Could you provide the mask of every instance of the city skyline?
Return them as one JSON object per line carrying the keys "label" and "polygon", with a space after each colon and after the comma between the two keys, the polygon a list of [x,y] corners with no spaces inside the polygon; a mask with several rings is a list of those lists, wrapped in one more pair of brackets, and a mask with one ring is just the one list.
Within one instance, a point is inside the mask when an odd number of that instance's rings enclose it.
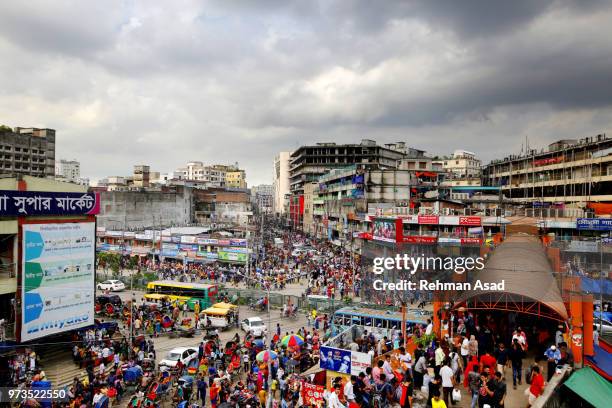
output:
{"label": "city skyline", "polygon": [[611,44],[607,41],[612,7],[604,2],[515,2],[502,6],[477,1],[443,6],[422,2],[390,2],[372,7],[357,1],[354,8],[345,2],[265,2],[254,6],[248,2],[185,2],[177,3],[122,3],[113,8],[99,2],[55,2],[51,13],[48,4],[4,2],[0,7],[0,85],[3,95],[0,105],[0,123],[10,126],[45,127],[57,130],[57,156],[80,160],[82,174],[93,179],[130,174],[134,164],[145,163],[159,171],[170,171],[193,159],[215,164],[220,156],[245,168],[249,185],[271,183],[274,154],[317,142],[356,143],[366,137],[382,144],[401,140],[432,155],[451,154],[456,148],[474,151],[484,162],[519,153],[527,135],[531,148],[542,148],[559,139],[578,139],[608,132],[612,121],[612,96],[608,85],[612,80]]}

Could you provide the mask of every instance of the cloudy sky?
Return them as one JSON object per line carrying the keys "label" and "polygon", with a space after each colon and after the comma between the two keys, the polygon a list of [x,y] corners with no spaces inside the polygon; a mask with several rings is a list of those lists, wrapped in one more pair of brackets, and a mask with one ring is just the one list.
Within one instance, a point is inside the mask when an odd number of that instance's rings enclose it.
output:
{"label": "cloudy sky", "polygon": [[237,162],[246,169],[249,184],[271,182],[274,153],[317,141],[357,142],[366,137],[382,142],[402,141],[437,155],[461,148],[476,151],[485,161],[519,152],[526,136],[537,147],[561,138],[578,138],[612,131],[612,2],[601,0],[428,1],[312,0],[110,1],[15,1],[0,1],[0,123],[12,126],[52,127],[58,131],[57,157],[81,160],[83,175],[94,178],[131,173],[133,164],[146,163],[165,173],[193,159],[215,164]]}

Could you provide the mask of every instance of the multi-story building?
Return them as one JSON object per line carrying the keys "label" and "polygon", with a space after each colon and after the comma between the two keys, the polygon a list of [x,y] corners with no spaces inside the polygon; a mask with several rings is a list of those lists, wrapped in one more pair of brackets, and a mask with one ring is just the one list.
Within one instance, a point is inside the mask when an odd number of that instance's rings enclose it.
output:
{"label": "multi-story building", "polygon": [[80,163],[76,160],[69,160],[61,159],[55,162],[55,173],[56,179],[63,181],[78,182],[80,178]]}
{"label": "multi-story building", "polygon": [[579,140],[563,140],[550,144],[546,150],[529,150],[527,154],[512,155],[500,160],[494,160],[483,168],[482,180],[484,185],[501,187],[504,197],[516,203],[545,203],[559,205],[571,204],[578,207],[583,207],[594,202],[612,202],[612,139],[603,134]]}
{"label": "multi-story building", "polygon": [[289,171],[291,152],[279,152],[279,154],[274,157],[274,178],[273,185],[274,193],[273,210],[275,214],[280,215],[284,214],[286,211],[288,197],[290,193],[289,184]]}
{"label": "multi-story building", "polygon": [[55,174],[55,130],[51,129],[25,128],[16,127],[13,131],[6,127],[0,127],[0,174],[12,176],[21,175],[28,175],[38,177],[54,178]]}
{"label": "multi-story building", "polygon": [[237,169],[233,170],[229,170],[225,172],[225,187],[246,189],[247,187],[246,178],[246,174],[244,170]]}
{"label": "multi-story building", "polygon": [[133,186],[137,188],[146,188],[150,186],[150,166],[146,165],[134,165],[133,182]]}
{"label": "multi-story building", "polygon": [[303,183],[315,181],[321,176],[330,170],[356,164],[371,168],[392,169],[397,168],[398,161],[406,156],[405,143],[390,144],[383,146],[377,145],[375,141],[365,139],[359,144],[350,144],[338,145],[334,143],[318,143],[313,146],[303,146],[291,153],[289,174],[290,180],[290,190],[292,194],[303,194]]}
{"label": "multi-story building", "polygon": [[272,212],[273,204],[273,200],[274,190],[272,185],[268,184],[261,184],[251,188],[251,201],[256,207],[260,212],[268,214]]}
{"label": "multi-story building", "polygon": [[312,235],[316,235],[316,231],[314,221],[314,211],[315,199],[317,204],[323,203],[318,197],[318,183],[311,182],[304,185],[304,204],[303,227],[303,231],[308,234]]}

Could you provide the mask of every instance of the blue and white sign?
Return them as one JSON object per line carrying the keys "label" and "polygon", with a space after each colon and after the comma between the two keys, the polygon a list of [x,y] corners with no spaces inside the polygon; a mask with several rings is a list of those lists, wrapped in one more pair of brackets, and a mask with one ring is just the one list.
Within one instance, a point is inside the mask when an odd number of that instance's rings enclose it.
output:
{"label": "blue and white sign", "polygon": [[94,298],[95,272],[94,263],[95,241],[95,227],[93,222],[78,223],[24,224],[22,228],[23,234],[22,279],[22,324],[20,341],[27,341],[92,325],[94,321]]}
{"label": "blue and white sign", "polygon": [[346,374],[351,374],[351,351],[323,346],[320,349],[320,358],[319,362],[320,368]]}
{"label": "blue and white sign", "polygon": [[576,222],[576,226],[578,230],[608,231],[612,231],[612,219],[598,218],[578,218]]}

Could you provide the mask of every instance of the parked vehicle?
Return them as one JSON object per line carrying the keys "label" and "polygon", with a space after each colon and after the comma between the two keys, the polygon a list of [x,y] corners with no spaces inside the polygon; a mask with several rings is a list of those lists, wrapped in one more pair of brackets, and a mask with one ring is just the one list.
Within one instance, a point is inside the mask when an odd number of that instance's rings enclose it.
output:
{"label": "parked vehicle", "polygon": [[97,285],[98,290],[107,290],[115,292],[116,291],[122,291],[126,289],[125,285],[122,281],[118,280],[108,280],[97,284]]}

